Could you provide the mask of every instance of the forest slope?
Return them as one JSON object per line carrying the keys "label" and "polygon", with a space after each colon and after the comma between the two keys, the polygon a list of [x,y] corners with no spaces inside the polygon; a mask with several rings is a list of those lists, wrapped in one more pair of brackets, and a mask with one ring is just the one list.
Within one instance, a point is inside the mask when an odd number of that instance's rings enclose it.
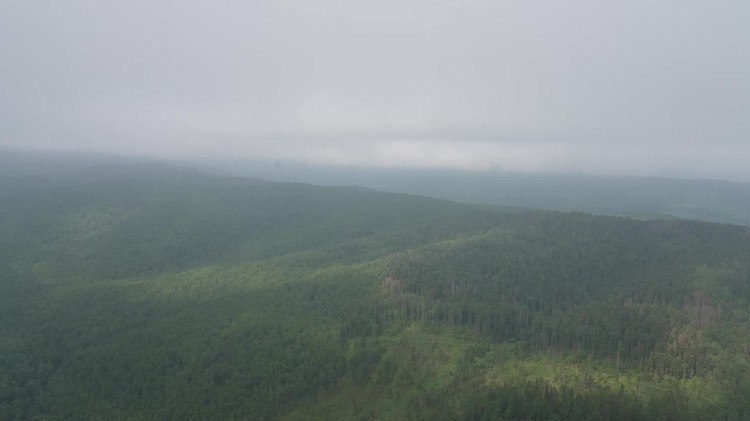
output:
{"label": "forest slope", "polygon": [[29,189],[7,189],[0,205],[0,419],[491,419],[663,419],[750,419],[750,232],[749,228],[688,221],[640,221],[582,214],[495,208],[352,188],[320,187],[211,176],[173,166],[131,164],[70,172],[49,179],[29,181]]}

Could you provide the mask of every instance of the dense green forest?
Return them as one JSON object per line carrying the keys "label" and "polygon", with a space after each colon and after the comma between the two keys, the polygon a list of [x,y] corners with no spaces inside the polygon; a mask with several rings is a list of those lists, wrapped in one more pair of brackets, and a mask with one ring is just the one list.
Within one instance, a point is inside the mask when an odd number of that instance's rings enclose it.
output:
{"label": "dense green forest", "polygon": [[0,186],[0,420],[114,419],[119,420],[620,420],[750,420],[750,228],[685,220],[638,220],[606,216],[465,204],[353,187],[325,187],[206,175],[193,170],[160,164],[125,164],[61,170],[53,174],[3,174]]}

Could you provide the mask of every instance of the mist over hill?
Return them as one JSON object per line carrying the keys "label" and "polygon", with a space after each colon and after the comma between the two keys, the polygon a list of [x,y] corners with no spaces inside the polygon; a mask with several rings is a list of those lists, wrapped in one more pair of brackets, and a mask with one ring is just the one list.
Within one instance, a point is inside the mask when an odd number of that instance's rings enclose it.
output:
{"label": "mist over hill", "polygon": [[112,420],[459,421],[750,421],[750,48],[750,2],[663,0],[533,2],[476,0],[70,1],[0,1],[0,421]]}
{"label": "mist over hill", "polygon": [[685,179],[650,177],[541,173],[519,173],[499,171],[474,172],[454,170],[424,169],[369,169],[353,167],[322,166],[308,163],[248,160],[225,160],[206,163],[206,167],[223,170],[236,175],[256,177],[276,181],[292,181],[323,185],[361,185],[385,191],[421,195],[465,202],[615,215],[649,219],[660,218],[677,218],[750,225],[750,184],[723,180]]}
{"label": "mist over hill", "polygon": [[144,171],[157,171],[166,165],[174,171],[193,171],[211,174],[281,182],[303,183],[324,186],[358,186],[388,192],[418,195],[468,203],[580,212],[630,217],[640,219],[694,219],[712,222],[750,225],[750,184],[724,180],[691,179],[573,174],[520,173],[497,171],[476,172],[432,169],[383,169],[318,165],[304,162],[249,159],[220,160],[162,161],[131,156],[53,152],[35,152],[7,148],[0,153],[1,194],[40,187],[42,181],[57,183],[76,181],[76,177],[86,177],[87,171],[93,167],[103,168],[114,165],[144,165]]}

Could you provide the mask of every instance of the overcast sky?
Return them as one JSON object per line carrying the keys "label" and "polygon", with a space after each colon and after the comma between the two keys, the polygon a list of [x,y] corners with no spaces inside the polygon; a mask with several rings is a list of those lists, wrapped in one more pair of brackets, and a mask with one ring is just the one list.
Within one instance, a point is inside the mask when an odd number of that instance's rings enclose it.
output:
{"label": "overcast sky", "polygon": [[241,0],[120,0],[3,0],[0,4],[0,144],[46,148],[81,149],[185,158],[208,156],[245,156],[349,165],[433,167],[719,177],[750,180],[750,3],[746,0],[623,0],[519,1],[427,0]]}

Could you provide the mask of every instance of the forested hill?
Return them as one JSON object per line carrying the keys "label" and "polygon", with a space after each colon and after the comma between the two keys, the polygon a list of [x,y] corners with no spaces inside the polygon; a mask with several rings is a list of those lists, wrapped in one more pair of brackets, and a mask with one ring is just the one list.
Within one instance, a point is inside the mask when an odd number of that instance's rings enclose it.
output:
{"label": "forested hill", "polygon": [[371,187],[384,191],[422,195],[466,202],[583,212],[651,219],[656,218],[696,219],[714,222],[750,225],[750,184],[720,180],[622,176],[604,176],[577,174],[529,174],[498,171],[475,172],[433,169],[368,169],[313,165],[308,163],[294,163],[248,162],[240,160],[232,162],[216,162],[215,167],[224,166],[236,174],[280,181],[305,181],[313,184],[330,185],[354,184]]}
{"label": "forested hill", "polygon": [[477,206],[358,188],[321,187],[205,175],[195,171],[152,163],[69,170],[41,176],[7,175],[0,184],[0,419],[251,420],[737,420],[750,419],[750,228],[680,220],[644,221],[584,214]]}

